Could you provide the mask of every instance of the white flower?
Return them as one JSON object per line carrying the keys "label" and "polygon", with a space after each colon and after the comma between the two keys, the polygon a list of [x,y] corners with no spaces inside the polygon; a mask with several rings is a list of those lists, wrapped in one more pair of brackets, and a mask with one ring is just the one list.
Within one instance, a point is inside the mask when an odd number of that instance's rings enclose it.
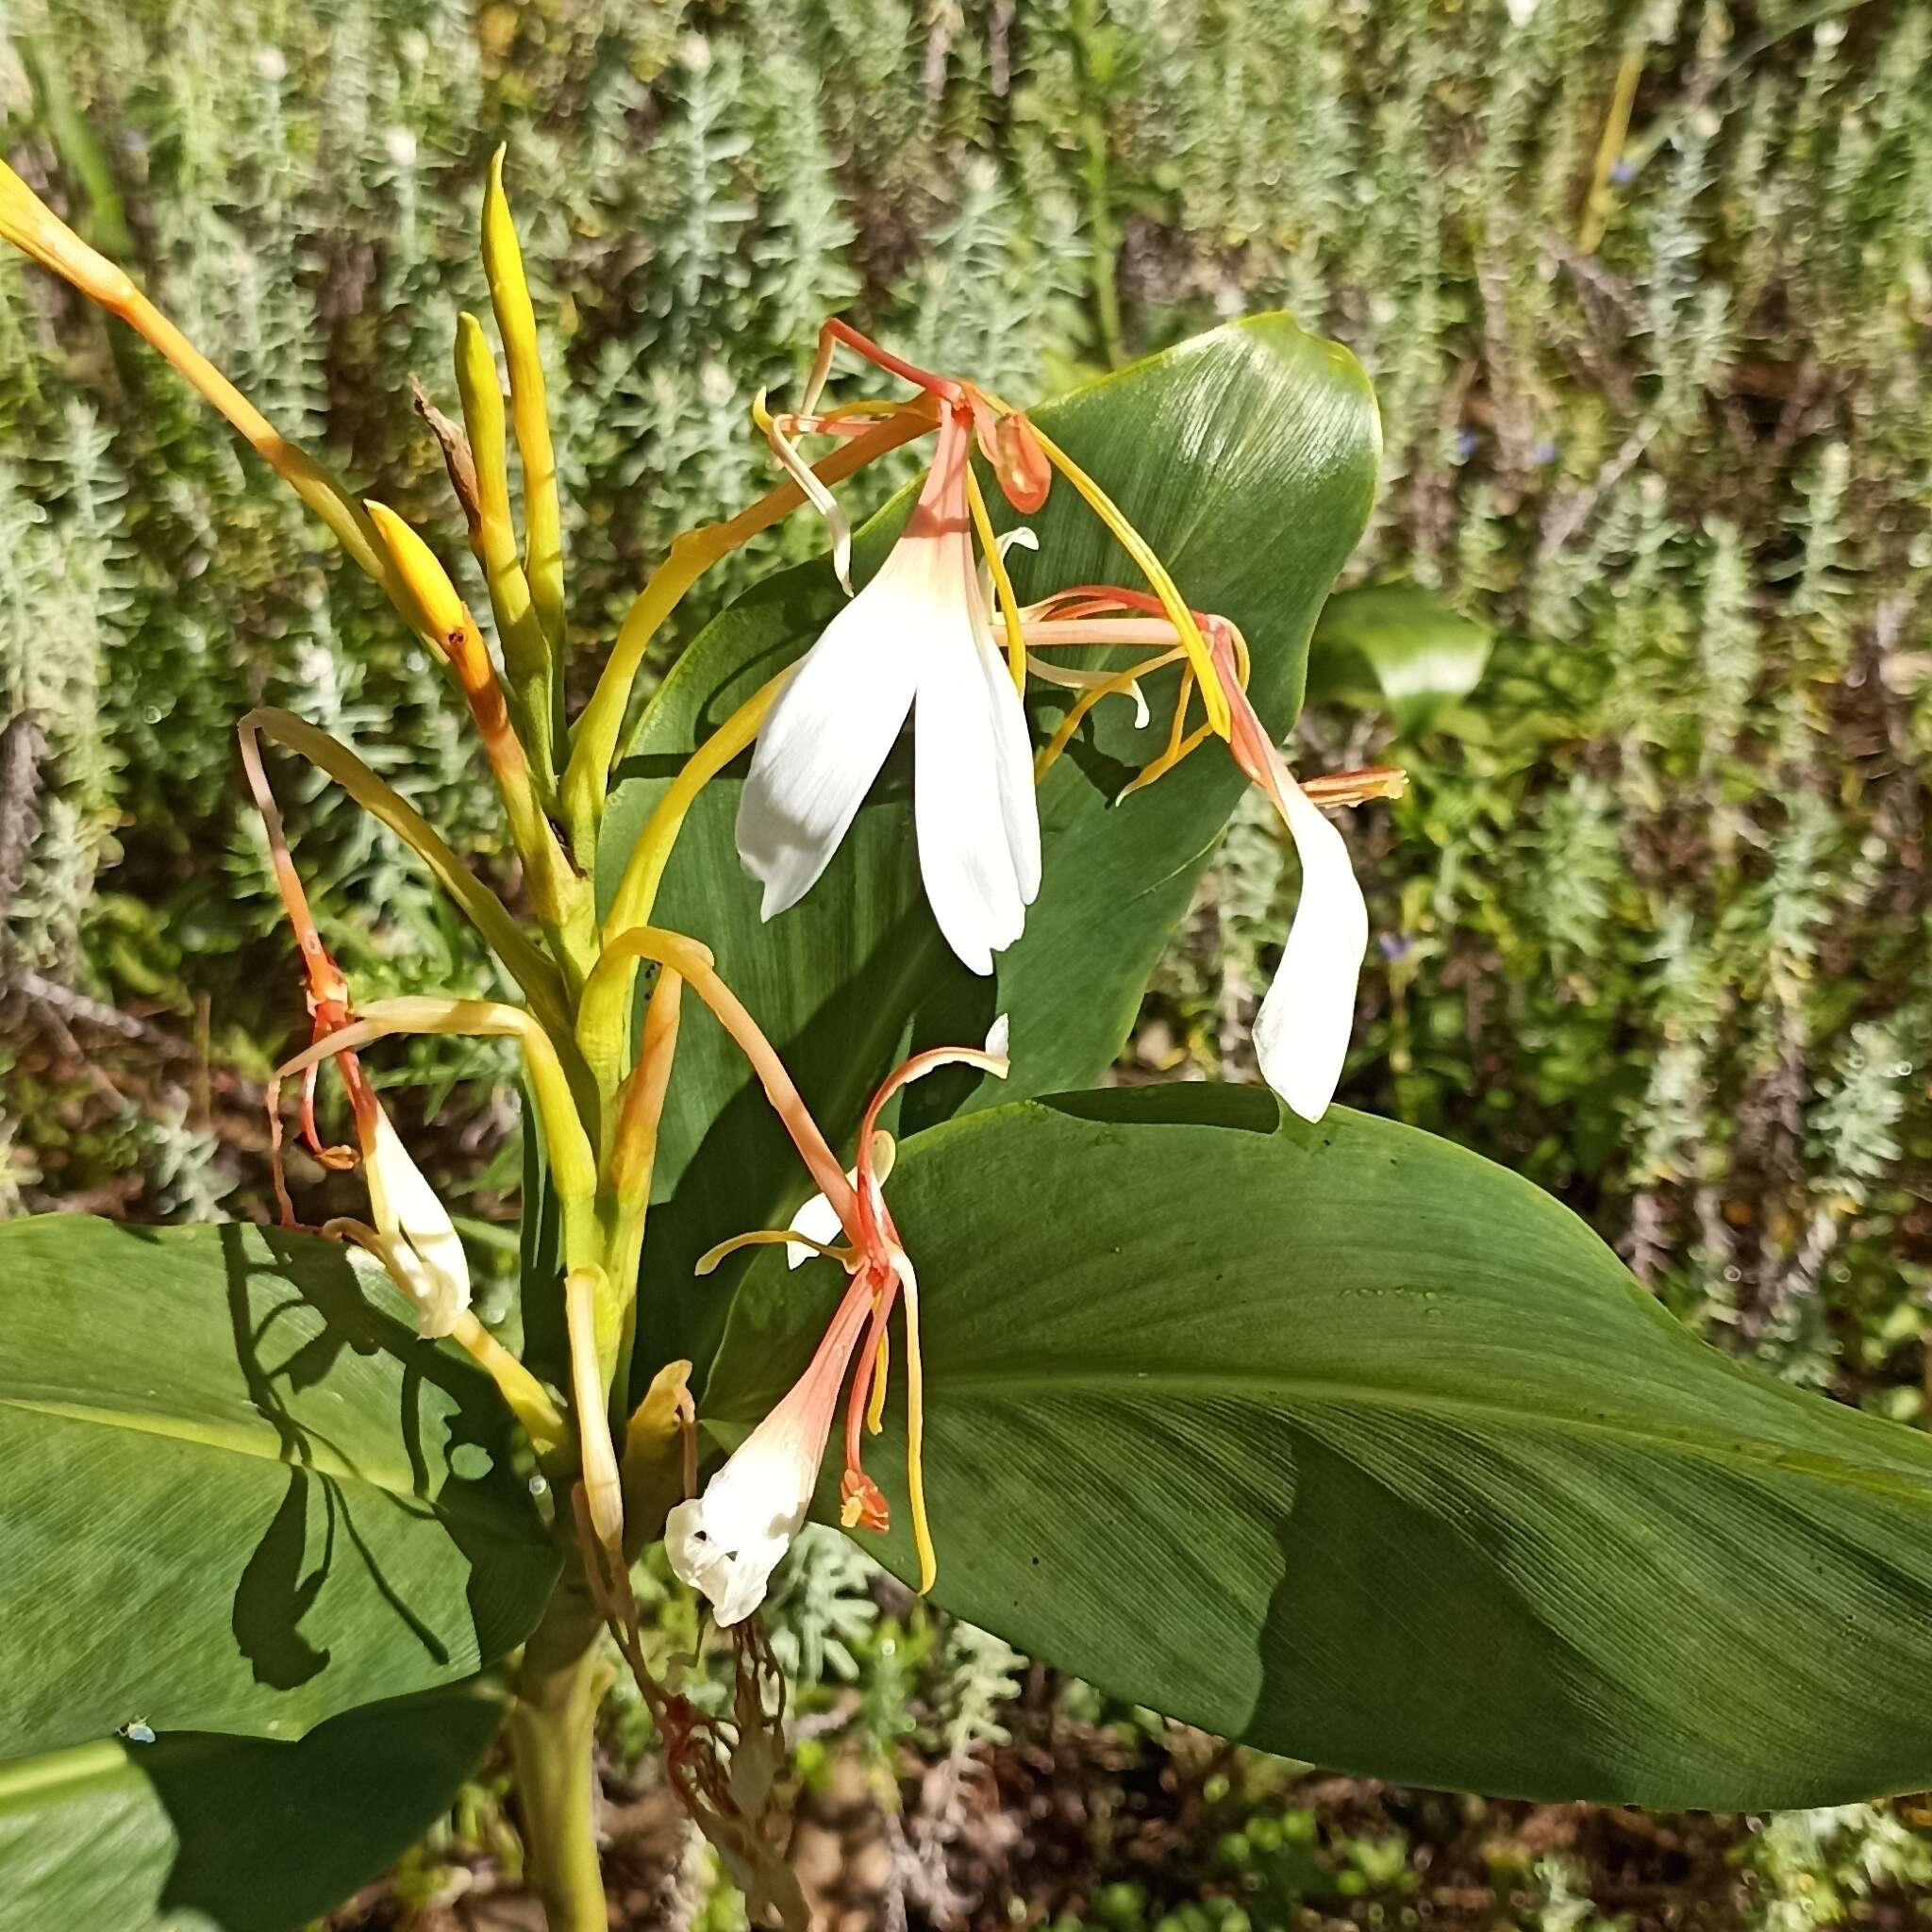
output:
{"label": "white flower", "polygon": [[862,1275],[852,1284],[803,1376],[749,1434],[698,1497],[672,1508],[665,1524],[665,1549],[675,1574],[711,1600],[716,1624],[726,1628],[749,1616],[762,1601],[776,1564],[805,1522],[849,1359],[871,1314],[873,1295],[869,1281]]}
{"label": "white flower", "polygon": [[471,1287],[466,1257],[449,1214],[414,1162],[378,1104],[362,1150],[375,1225],[364,1244],[379,1257],[397,1287],[417,1309],[420,1332],[427,1338],[448,1335],[470,1306]]}
{"label": "white flower", "polygon": [[1006,662],[991,638],[977,581],[967,493],[968,426],[954,410],[943,413],[933,467],[906,529],[874,579],[833,619],[774,703],[760,732],[736,824],[741,859],[763,886],[762,914],[767,920],[796,903],[823,874],[910,713],[913,723],[914,815],[922,876],[936,921],[958,958],[976,974],[991,974],[993,955],[1018,939],[1040,883],[1040,839],[1029,739],[1023,708]]}
{"label": "white flower", "polygon": [[829,1436],[831,1419],[861,1333],[874,1327],[850,1392],[841,1519],[844,1526],[884,1530],[890,1518],[886,1499],[857,1459],[861,1417],[875,1434],[886,1388],[885,1325],[893,1299],[903,1293],[908,1427],[907,1479],[923,1593],[931,1589],[937,1564],[925,1515],[922,1469],[923,1380],[918,1335],[917,1279],[881,1191],[894,1154],[891,1137],[876,1126],[881,1110],[904,1086],[945,1066],[965,1063],[1003,1080],[1008,1073],[1007,1018],[996,1017],[984,1048],[936,1047],[916,1054],[894,1069],[874,1094],[859,1124],[859,1157],[847,1179],[857,1196],[842,1249],[810,1235],[810,1248],[786,1240],[805,1225],[841,1233],[841,1219],[821,1195],[808,1202],[788,1230],[758,1230],[724,1241],[699,1260],[697,1273],[706,1274],[724,1255],[748,1245],[782,1242],[790,1249],[828,1254],[845,1266],[852,1279],[805,1373],[727,1460],[700,1498],[676,1506],[666,1520],[665,1543],[675,1574],[711,1599],[719,1625],[738,1624],[761,1603],[774,1569],[806,1519]]}
{"label": "white flower", "polygon": [[1353,1024],[1357,980],[1368,940],[1367,909],[1342,836],[1297,784],[1240,684],[1227,638],[1215,643],[1231,706],[1230,751],[1240,768],[1269,796],[1295,845],[1303,872],[1300,898],[1276,973],[1261,1003],[1253,1032],[1258,1066],[1269,1086],[1296,1114],[1312,1123],[1322,1119],[1340,1082]]}

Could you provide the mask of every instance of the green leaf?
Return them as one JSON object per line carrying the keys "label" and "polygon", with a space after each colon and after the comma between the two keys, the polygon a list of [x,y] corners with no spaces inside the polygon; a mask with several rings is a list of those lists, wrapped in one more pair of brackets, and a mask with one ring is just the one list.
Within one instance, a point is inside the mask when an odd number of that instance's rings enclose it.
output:
{"label": "green leaf", "polygon": [[294,1932],[380,1874],[448,1809],[462,1782],[481,1759],[502,1719],[504,1693],[491,1679],[473,1679],[460,1686],[350,1710],[292,1742],[200,1733],[163,1734],[151,1743],[93,1742],[0,1767],[0,1932],[50,1932],[72,1926],[92,1932]]}
{"label": "green leaf", "polygon": [[1429,725],[1447,708],[1473,692],[1483,675],[1494,638],[1489,627],[1457,612],[1419,585],[1400,582],[1337,592],[1323,609],[1309,648],[1308,695],[1374,707],[1377,695],[1392,713],[1398,731],[1409,737]]}
{"label": "green leaf", "polygon": [[[656,922],[703,937],[722,972],[779,1048],[829,1136],[849,1139],[868,1093],[910,1043],[979,1043],[997,1012],[1009,1013],[1019,1091],[1089,1082],[1113,1059],[1132,1022],[1146,981],[1242,786],[1228,758],[1211,744],[1158,786],[1114,807],[1122,787],[1164,743],[1171,673],[1155,691],[1157,722],[1137,733],[1124,700],[1103,708],[1041,790],[1045,879],[1023,940],[999,959],[996,982],[977,979],[953,961],[919,890],[903,746],[825,876],[801,905],[765,927],[732,837],[744,760],[708,789],[692,812],[660,893]],[[1285,731],[1299,704],[1307,635],[1323,598],[1363,527],[1373,497],[1378,440],[1373,394],[1353,358],[1275,315],[1220,329],[1041,408],[1037,420],[1106,487],[1170,565],[1185,597],[1236,619],[1254,647],[1256,701],[1273,727]],[[719,1238],[785,1219],[808,1187],[795,1158],[723,1033],[689,1001],[658,1155],[646,1266],[638,1386],[658,1360],[688,1354],[702,1367],[715,1342],[739,1263],[693,1284],[691,1262]],[[601,885],[607,901],[646,814],[690,754],[754,689],[810,644],[841,601],[827,566],[817,562],[778,575],[741,599],[695,639],[648,708],[605,826]],[[1132,565],[1062,480],[1033,524],[1041,550],[1011,558],[1024,597],[1083,581],[1133,582]],[[924,1082],[907,1100],[902,1131],[1001,1095],[964,1074]],[[910,502],[905,495],[859,538],[858,577],[877,567]],[[1036,700],[1038,737],[1063,712],[1063,691]]]}
{"label": "green leaf", "polygon": [[558,1564],[529,1491],[524,1444],[491,1382],[455,1351],[418,1341],[380,1270],[357,1270],[336,1243],[235,1224],[142,1230],[81,1217],[45,1217],[0,1226],[0,1277],[9,1284],[7,1346],[0,1357],[0,1680],[7,1684],[5,1749],[25,1754],[108,1738],[126,1723],[291,1739],[347,1707],[466,1678],[519,1642],[541,1613]]}
{"label": "green leaf", "polygon": [[[924,1290],[927,1485],[943,1606],[1109,1690],[1226,1735],[1356,1774],[1500,1794],[1727,1809],[1824,1805],[1932,1782],[1932,1705],[1924,1689],[1932,1616],[1932,1441],[1739,1367],[1674,1324],[1580,1220],[1519,1177],[1413,1129],[1334,1109],[1317,1128],[1282,1117],[1265,1091],[1190,1086],[1116,1091],[1001,1108],[934,1129],[905,1145],[888,1192]],[[838,1285],[828,1263],[790,1274],[774,1255],[749,1275],[715,1365],[706,1418],[729,1436],[764,1410],[802,1362]],[[896,1514],[881,1554],[909,1574],[897,1398],[873,1457]]]}

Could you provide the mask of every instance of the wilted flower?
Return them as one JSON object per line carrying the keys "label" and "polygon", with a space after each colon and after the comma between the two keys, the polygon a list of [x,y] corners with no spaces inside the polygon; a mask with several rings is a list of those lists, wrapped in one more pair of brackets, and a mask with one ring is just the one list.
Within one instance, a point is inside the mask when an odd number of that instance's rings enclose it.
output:
{"label": "wilted flower", "polygon": [[471,1302],[471,1281],[463,1247],[448,1212],[402,1143],[381,1105],[369,1093],[370,1119],[358,1106],[357,1116],[374,1226],[348,1222],[330,1223],[326,1230],[347,1232],[382,1261],[393,1283],[416,1309],[420,1331],[425,1338],[450,1335]]}

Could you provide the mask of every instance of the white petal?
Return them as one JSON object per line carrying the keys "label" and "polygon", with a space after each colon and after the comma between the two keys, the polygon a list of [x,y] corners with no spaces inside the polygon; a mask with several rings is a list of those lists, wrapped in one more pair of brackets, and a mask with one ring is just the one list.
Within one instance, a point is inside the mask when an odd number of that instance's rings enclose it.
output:
{"label": "white petal", "polygon": [[993,1021],[986,1037],[984,1049],[987,1053],[1003,1058],[1009,1056],[1010,1024],[1009,1015],[1002,1011]]}
{"label": "white petal", "polygon": [[983,629],[980,635],[979,655],[994,725],[995,758],[1006,836],[1023,905],[1032,905],[1041,881],[1041,840],[1031,743],[1020,692],[1013,683],[1007,658],[986,639]]}
{"label": "white petal", "polygon": [[957,553],[958,604],[927,656],[914,709],[914,791],[921,870],[935,918],[960,960],[977,974],[991,974],[991,955],[1018,939],[1040,879],[1040,840],[1030,746],[1024,714],[1003,655],[992,643],[973,572],[970,548],[962,544]]}
{"label": "white petal", "polygon": [[448,1335],[470,1304],[471,1283],[465,1254],[449,1214],[400,1141],[385,1111],[378,1108],[373,1144],[365,1152],[365,1173],[376,1231],[382,1240],[376,1249],[399,1289],[416,1307],[421,1333],[430,1337]]}
{"label": "white petal", "polygon": [[816,1446],[800,1441],[780,1411],[753,1432],[712,1478],[701,1496],[672,1508],[664,1525],[667,1556],[675,1574],[711,1601],[717,1624],[726,1627],[741,1622],[762,1603],[774,1569],[806,1520],[824,1441],[822,1429]]}
{"label": "white petal", "polygon": [[[826,1245],[836,1245],[843,1237],[843,1228],[837,1213],[824,1193],[817,1193],[805,1203],[788,1224],[790,1230],[808,1237]],[[786,1249],[787,1268],[795,1269],[817,1256],[815,1249],[801,1243],[788,1243]],[[847,1183],[857,1184],[857,1170],[847,1172]]]}
{"label": "white petal", "polygon": [[760,731],[737,818],[736,838],[742,863],[765,886],[760,915],[768,920],[797,902],[820,877],[848,829],[911,708],[932,620],[924,574],[892,569],[908,546],[902,543],[866,589],[836,615],[774,703]]}
{"label": "white petal", "polygon": [[1272,760],[1288,824],[1303,866],[1301,895],[1274,979],[1263,1000],[1253,1029],[1258,1065],[1269,1085],[1292,1110],[1310,1123],[1323,1117],[1339,1083],[1352,1029],[1359,969],[1368,941],[1368,913],[1341,833],[1296,786],[1276,757]]}
{"label": "white petal", "polygon": [[803,1511],[791,1527],[759,1538],[738,1538],[730,1541],[708,1519],[708,1495],[676,1505],[667,1516],[664,1540],[673,1574],[710,1600],[716,1624],[724,1628],[741,1622],[761,1605],[773,1572],[803,1520]]}
{"label": "white petal", "polygon": [[[994,638],[967,552],[963,556],[971,628],[992,727],[992,754],[1002,820],[1013,877],[1024,910],[1037,896],[1041,875],[1041,845],[1031,743],[1020,691],[1014,683],[1003,641]],[[1000,540],[1001,554],[1024,537],[1025,547],[1038,549],[1032,532],[1023,526]]]}
{"label": "white petal", "polygon": [[991,954],[1013,942],[1023,929],[1024,900],[1009,840],[1007,789],[1002,777],[1000,733],[978,643],[962,626],[931,654],[914,708],[914,795],[920,865],[929,905],[943,935],[964,965],[980,975],[992,973]]}

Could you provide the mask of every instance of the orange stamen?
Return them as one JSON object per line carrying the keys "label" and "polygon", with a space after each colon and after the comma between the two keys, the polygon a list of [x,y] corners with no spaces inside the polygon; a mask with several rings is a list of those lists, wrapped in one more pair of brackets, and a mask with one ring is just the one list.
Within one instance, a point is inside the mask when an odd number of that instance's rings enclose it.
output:
{"label": "orange stamen", "polygon": [[1408,774],[1401,767],[1378,766],[1332,774],[1301,781],[1301,789],[1315,804],[1324,809],[1340,809],[1375,800],[1391,800],[1403,797],[1407,791]]}

